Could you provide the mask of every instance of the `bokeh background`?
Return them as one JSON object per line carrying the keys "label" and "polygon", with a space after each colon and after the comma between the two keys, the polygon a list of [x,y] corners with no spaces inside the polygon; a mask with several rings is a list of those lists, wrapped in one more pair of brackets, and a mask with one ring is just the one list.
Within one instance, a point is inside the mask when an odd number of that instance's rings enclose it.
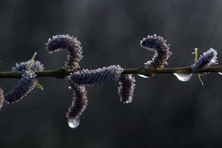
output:
{"label": "bokeh background", "polygon": [[[181,82],[172,74],[160,74],[148,79],[141,78],[136,75],[136,86],[133,102],[127,105],[120,102],[117,92],[118,83],[114,83],[93,87],[87,87],[89,103],[81,118],[80,126],[76,129],[69,128],[65,115],[72,100],[72,92],[65,86],[65,80],[53,78],[39,78],[39,83],[44,86],[44,92],[36,88],[21,101],[12,105],[5,104],[0,113],[0,148],[22,148],[26,147],[39,148],[49,147],[56,148],[71,148],[75,147],[94,148],[150,147],[155,148],[169,147],[174,148],[183,147],[200,148],[215,148],[222,147],[222,94],[221,90],[222,76],[215,73],[202,77],[204,84],[203,87],[195,74],[190,81],[185,83]],[[222,2],[218,0],[203,0],[199,1],[189,0],[124,0],[120,1],[116,0],[62,0],[35,1],[25,0],[0,0],[0,62],[1,71],[10,71],[16,62],[21,62],[30,59],[34,52],[38,52],[36,59],[42,62],[47,70],[61,68],[64,64],[66,55],[63,51],[49,55],[45,48],[45,44],[53,35],[62,34],[69,34],[78,38],[82,43],[84,57],[80,64],[81,68],[95,69],[100,67],[119,64],[124,68],[132,68],[139,67],[153,56],[153,52],[142,49],[139,44],[140,40],[148,35],[156,34],[164,37],[170,45],[172,54],[166,67],[179,67],[192,65],[195,57],[191,54],[197,47],[200,54],[212,47],[217,49],[219,66],[222,58]],[[6,93],[18,83],[19,79],[0,79],[0,85]]]}

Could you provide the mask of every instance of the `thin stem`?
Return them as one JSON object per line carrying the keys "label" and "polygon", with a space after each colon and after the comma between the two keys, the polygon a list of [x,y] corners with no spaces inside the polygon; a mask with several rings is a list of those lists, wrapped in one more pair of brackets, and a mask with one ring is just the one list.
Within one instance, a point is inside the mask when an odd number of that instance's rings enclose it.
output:
{"label": "thin stem", "polygon": [[[190,67],[169,68],[161,69],[152,69],[154,68],[147,69],[143,67],[128,69],[124,69],[122,73],[123,74],[139,74],[151,77],[156,74],[171,73],[191,73],[210,72],[222,72],[222,66],[214,66],[201,70],[195,70],[195,72],[192,71]],[[38,78],[39,77],[51,77],[60,78],[62,79],[70,75],[70,73],[76,72],[78,70],[68,70],[64,68],[59,68],[61,69],[51,70],[47,70],[39,72],[35,72]],[[16,78],[20,79],[22,75],[25,72],[19,72],[15,71],[17,72],[0,72],[0,78]]]}

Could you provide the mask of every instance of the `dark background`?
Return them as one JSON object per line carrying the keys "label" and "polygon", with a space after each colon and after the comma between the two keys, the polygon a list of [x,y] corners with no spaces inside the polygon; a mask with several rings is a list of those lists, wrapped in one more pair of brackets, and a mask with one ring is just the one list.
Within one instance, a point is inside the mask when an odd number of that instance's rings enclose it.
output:
{"label": "dark background", "polygon": [[[65,81],[60,79],[52,78],[39,78],[39,83],[44,86],[44,92],[36,88],[21,101],[12,105],[5,104],[0,112],[0,148],[25,148],[30,147],[34,148],[45,147],[59,148],[63,147],[68,148],[78,147],[87,148],[96,148],[145,147],[156,148],[167,147],[176,148],[180,147],[205,148],[213,148],[222,147],[222,94],[221,90],[222,76],[215,73],[201,77],[205,85],[203,87],[195,74],[188,83],[179,82],[173,74],[160,74],[150,79],[144,79],[136,76],[136,86],[133,102],[127,105],[120,102],[117,92],[118,83],[114,83],[93,87],[87,87],[89,101],[87,108],[81,117],[81,125],[76,129],[69,128],[65,114],[72,101],[72,92],[64,87]],[[28,0],[1,0],[0,5],[0,62],[1,71],[10,71],[16,62],[26,61],[31,58],[34,52],[38,52],[36,59],[44,63],[46,70],[55,69],[64,66],[66,52],[64,51],[49,55],[44,45],[53,35],[62,34],[69,34],[78,38],[82,43],[84,57],[80,64],[81,68],[95,69],[100,67],[119,64],[124,68],[130,68],[139,67],[153,56],[153,52],[142,49],[139,44],[140,40],[148,35],[156,34],[164,37],[170,45],[172,54],[169,60],[167,68],[193,65],[195,55],[191,54],[195,48],[199,48],[199,55],[213,46],[218,52],[218,63],[222,58],[222,35],[222,2],[218,0],[203,0],[199,1],[185,0],[124,0],[120,1],[116,0],[109,1],[101,0],[83,0],[79,1],[69,0],[32,1]],[[0,85],[6,93],[18,83],[19,79],[0,79]]]}

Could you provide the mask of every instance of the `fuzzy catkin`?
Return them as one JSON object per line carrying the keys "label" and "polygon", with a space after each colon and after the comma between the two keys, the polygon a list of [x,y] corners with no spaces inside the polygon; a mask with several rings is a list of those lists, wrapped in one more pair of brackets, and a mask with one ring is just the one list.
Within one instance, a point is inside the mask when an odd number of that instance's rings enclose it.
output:
{"label": "fuzzy catkin", "polygon": [[87,93],[84,85],[80,86],[73,83],[69,83],[69,87],[73,92],[74,97],[73,98],[72,103],[68,110],[68,113],[67,111],[66,116],[69,120],[78,119],[86,108],[88,100],[87,99]]}
{"label": "fuzzy catkin", "polygon": [[[29,60],[25,62],[16,63],[16,66],[14,67],[12,67],[12,72],[17,71],[26,71],[27,68],[30,63],[30,60]],[[34,61],[30,69],[31,70],[35,72],[39,71],[43,71],[44,69],[44,65],[40,63],[42,62],[39,61]]]}
{"label": "fuzzy catkin", "polygon": [[198,59],[196,63],[191,66],[192,68],[192,70],[197,70],[204,69],[206,68],[217,64],[217,51],[215,49],[211,48],[202,54],[204,55],[202,56]]}
{"label": "fuzzy catkin", "polygon": [[49,38],[48,43],[46,43],[46,49],[47,49],[49,53],[53,53],[62,50],[66,50],[68,54],[67,57],[67,61],[65,62],[65,66],[67,66],[71,69],[81,68],[80,67],[78,63],[81,61],[82,57],[83,59],[82,52],[82,47],[80,46],[81,44],[77,39],[76,37],[70,36],[68,34],[66,35],[57,35],[52,37],[54,38]]}
{"label": "fuzzy catkin", "polygon": [[35,81],[36,83],[37,81],[36,76],[34,72],[30,70],[28,71],[27,71],[23,74],[21,79],[16,87],[5,95],[5,102],[9,103],[10,104],[14,103],[20,100],[28,94],[36,85]]}
{"label": "fuzzy catkin", "polygon": [[114,81],[118,81],[123,70],[119,65],[110,65],[112,66],[100,68],[96,70],[92,71],[87,70],[87,69],[80,72],[74,72],[74,73],[70,75],[69,81],[72,83],[78,84],[81,85],[93,85],[91,86],[97,85]]}
{"label": "fuzzy catkin", "polygon": [[1,109],[2,108],[4,103],[4,98],[3,91],[0,87],[0,111]]}
{"label": "fuzzy catkin", "polygon": [[150,63],[153,67],[154,68],[164,68],[164,65],[167,64],[166,60],[170,57],[172,53],[169,50],[169,43],[167,46],[166,41],[164,38],[160,36],[156,36],[156,34],[153,35],[155,36],[152,36],[148,35],[147,37],[140,41],[140,44],[142,48],[150,50],[155,52],[154,56],[153,57],[151,62],[145,63],[145,65],[150,65]]}
{"label": "fuzzy catkin", "polygon": [[133,94],[135,87],[135,78],[131,76],[133,75],[131,74],[121,74],[119,81],[119,85],[120,85],[118,88],[118,92],[120,97],[120,101],[122,101],[124,103],[128,103],[132,102],[133,98]]}

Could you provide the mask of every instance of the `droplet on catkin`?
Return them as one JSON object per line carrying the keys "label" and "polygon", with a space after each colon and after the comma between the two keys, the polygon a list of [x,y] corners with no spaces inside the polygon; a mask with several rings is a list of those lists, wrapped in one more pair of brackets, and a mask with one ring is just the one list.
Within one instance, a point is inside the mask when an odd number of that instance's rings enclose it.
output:
{"label": "droplet on catkin", "polygon": [[77,128],[79,126],[80,122],[80,118],[76,118],[78,119],[75,118],[73,119],[68,119],[68,124],[70,128]]}

